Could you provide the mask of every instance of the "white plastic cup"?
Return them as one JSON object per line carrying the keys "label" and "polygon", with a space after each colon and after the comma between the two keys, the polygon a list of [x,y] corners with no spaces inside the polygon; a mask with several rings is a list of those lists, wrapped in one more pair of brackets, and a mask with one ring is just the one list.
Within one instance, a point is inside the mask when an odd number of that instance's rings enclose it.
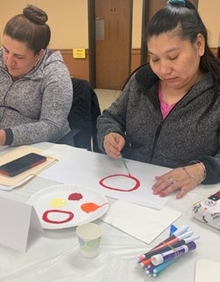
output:
{"label": "white plastic cup", "polygon": [[102,230],[101,230],[100,226],[94,223],[87,223],[82,225],[81,225],[76,228],[76,235],[77,233],[80,249],[80,251],[83,256],[87,258],[92,258],[96,257],[99,253],[102,234]]}

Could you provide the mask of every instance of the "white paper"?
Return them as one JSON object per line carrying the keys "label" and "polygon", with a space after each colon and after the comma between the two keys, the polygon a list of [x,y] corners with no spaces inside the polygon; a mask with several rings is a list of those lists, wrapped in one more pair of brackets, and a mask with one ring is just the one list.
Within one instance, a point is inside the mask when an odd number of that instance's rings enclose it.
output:
{"label": "white paper", "polygon": [[[59,161],[40,174],[42,177],[56,181],[61,183],[82,185],[112,198],[124,200],[134,203],[154,208],[161,209],[170,197],[163,198],[153,195],[151,188],[155,182],[155,176],[165,173],[169,170],[168,168],[151,165],[144,163],[131,160],[125,160],[132,176],[140,181],[140,187],[136,190],[130,192],[126,191],[121,192],[108,189],[100,185],[99,181],[108,176],[116,174],[122,174],[127,175],[127,172],[121,160],[113,160],[106,155],[87,151],[63,145],[56,145],[49,150],[45,150],[44,153],[49,155],[59,160]],[[117,178],[112,178],[106,181],[107,184],[118,187],[125,190],[134,186],[135,182],[132,180],[122,176]]]}
{"label": "white paper", "polygon": [[205,259],[201,259],[197,261],[196,266],[195,278],[195,282],[208,282],[206,281],[215,282],[219,282],[220,280],[220,262],[213,261]]}
{"label": "white paper", "polygon": [[130,235],[148,244],[149,244],[165,230],[171,224],[179,217],[181,216],[181,213],[167,208],[163,207],[160,211],[141,206],[140,206],[119,200],[110,206],[108,213],[101,218],[103,221],[112,225]]}
{"label": "white paper", "polygon": [[40,222],[34,209],[31,205],[2,197],[0,197],[0,223],[1,227],[0,236],[0,244],[16,250],[21,252],[25,252],[27,248],[29,233],[31,229],[34,230],[35,234],[42,234],[43,232]]}

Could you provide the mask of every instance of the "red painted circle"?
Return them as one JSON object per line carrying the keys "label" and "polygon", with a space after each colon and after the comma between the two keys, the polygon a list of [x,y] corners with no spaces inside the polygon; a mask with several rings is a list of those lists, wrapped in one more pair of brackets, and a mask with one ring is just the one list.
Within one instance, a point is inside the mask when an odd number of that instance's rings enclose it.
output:
{"label": "red painted circle", "polygon": [[[42,217],[42,219],[46,222],[54,224],[60,224],[68,222],[72,220],[74,216],[75,215],[71,212],[59,210],[53,209],[55,210],[49,210],[45,211]],[[64,220],[59,221],[51,220],[48,218],[48,215],[51,213],[64,213],[69,215],[69,217],[68,217]]]}
{"label": "red painted circle", "polygon": [[[130,192],[135,190],[139,188],[140,184],[140,181],[136,178],[130,175],[122,174],[113,174],[115,175],[111,175],[104,178],[99,181],[99,184],[104,187],[108,189],[122,192]],[[118,188],[112,187],[109,186],[104,184],[105,180],[110,179],[108,178],[119,177],[117,176],[122,176],[134,180],[135,184],[131,189],[127,190],[122,189]]]}

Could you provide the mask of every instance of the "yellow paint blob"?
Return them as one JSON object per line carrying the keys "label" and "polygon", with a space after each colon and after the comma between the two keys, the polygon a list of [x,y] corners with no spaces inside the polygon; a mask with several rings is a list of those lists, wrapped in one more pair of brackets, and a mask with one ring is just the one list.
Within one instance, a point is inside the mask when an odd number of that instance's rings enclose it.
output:
{"label": "yellow paint blob", "polygon": [[51,205],[49,206],[56,207],[61,207],[65,206],[66,202],[66,200],[62,198],[55,198],[51,200],[49,204]]}

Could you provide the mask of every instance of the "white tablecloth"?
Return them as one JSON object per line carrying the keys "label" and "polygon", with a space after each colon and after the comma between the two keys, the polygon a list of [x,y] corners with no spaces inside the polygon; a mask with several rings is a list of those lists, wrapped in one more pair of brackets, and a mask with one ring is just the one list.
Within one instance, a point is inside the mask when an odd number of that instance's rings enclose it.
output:
{"label": "white tablecloth", "polygon": [[[220,237],[218,231],[199,222],[192,217],[192,204],[199,199],[205,198],[219,190],[219,185],[212,185],[199,187],[188,193],[182,200],[177,200],[172,195],[165,206],[182,212],[182,216],[175,222],[176,227],[184,224],[188,224],[196,234],[200,235],[200,239],[197,242],[197,249],[179,259],[166,269],[156,278],[149,278],[137,265],[137,257],[150,249],[168,236],[168,229],[150,245],[148,245],[105,223],[100,219],[96,220],[103,230],[103,236],[101,244],[100,254],[95,259],[86,259],[80,256],[77,238],[75,232],[75,227],[65,229],[53,230],[46,230],[43,236],[38,238],[31,242],[28,246],[27,252],[21,253],[8,248],[4,246],[0,246],[0,281],[33,282],[65,281],[84,282],[141,282],[154,280],[166,282],[193,282],[194,278],[196,261],[202,258],[208,259],[216,261],[220,261],[219,250]],[[9,192],[4,191],[0,191],[0,195],[23,202],[25,202],[36,192],[43,188],[58,183],[51,180],[44,179],[40,175],[22,187]],[[54,145],[47,143],[42,143],[38,146],[43,149],[49,148]],[[143,224],[147,224],[147,219],[143,219]],[[55,145],[59,151],[60,149],[59,145]],[[111,204],[115,200],[109,199]],[[16,241],[16,234],[14,234],[15,239]]]}

